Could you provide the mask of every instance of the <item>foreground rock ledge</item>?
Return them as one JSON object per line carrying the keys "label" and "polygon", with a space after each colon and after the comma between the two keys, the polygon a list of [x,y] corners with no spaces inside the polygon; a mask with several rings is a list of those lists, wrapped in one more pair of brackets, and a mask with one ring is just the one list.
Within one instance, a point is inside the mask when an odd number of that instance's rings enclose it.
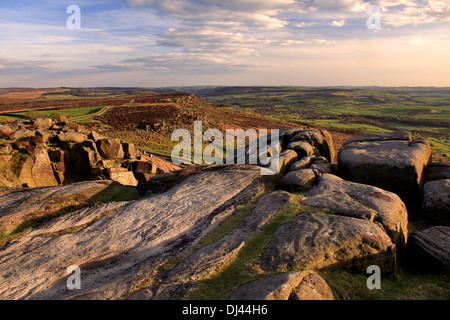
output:
{"label": "foreground rock ledge", "polygon": [[[205,234],[233,212],[232,208],[247,201],[263,190],[264,186],[260,180],[260,170],[256,167],[252,169],[247,166],[241,170],[239,165],[206,172],[201,172],[191,175],[182,182],[167,191],[149,198],[135,201],[123,206],[116,212],[104,217],[78,232],[50,237],[23,237],[0,251],[0,267],[2,271],[0,278],[0,299],[118,299],[127,293],[141,277],[171,260],[176,255],[191,249]],[[81,268],[82,282],[81,290],[71,291],[66,286],[67,276],[66,269],[73,264]]]}
{"label": "foreground rock ledge", "polygon": [[275,271],[318,269],[327,267],[342,268],[352,271],[361,272],[366,272],[368,266],[377,265],[381,268],[382,272],[391,273],[395,271],[396,257],[395,246],[383,230],[375,224],[369,221],[355,218],[318,213],[305,214],[297,216],[291,221],[278,228],[261,257],[260,267],[266,272]]}
{"label": "foreground rock ledge", "polygon": [[305,195],[301,202],[304,205],[319,208],[329,209],[334,214],[359,218],[381,223],[386,232],[391,238],[393,243],[397,245],[402,246],[406,244],[407,234],[408,217],[406,208],[403,202],[396,194],[368,185],[346,181],[336,176],[329,174],[325,174],[319,178],[319,184],[308,192]]}

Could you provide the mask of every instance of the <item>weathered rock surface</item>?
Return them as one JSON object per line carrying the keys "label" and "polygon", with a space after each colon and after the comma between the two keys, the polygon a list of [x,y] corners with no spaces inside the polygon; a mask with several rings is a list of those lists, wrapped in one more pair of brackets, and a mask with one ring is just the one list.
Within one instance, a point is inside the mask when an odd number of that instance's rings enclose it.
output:
{"label": "weathered rock surface", "polygon": [[280,273],[274,276],[258,280],[245,284],[238,288],[229,298],[229,300],[335,300],[332,291],[324,279],[316,273],[312,271],[301,271],[299,272]]}
{"label": "weathered rock surface", "polygon": [[[132,202],[116,212],[106,216],[77,232],[47,238],[37,237],[24,237],[4,248],[0,253],[0,264],[2,271],[0,278],[0,299],[63,299],[67,298],[88,299],[106,299],[119,298],[133,288],[135,283],[148,273],[152,274],[176,255],[189,251],[204,235],[232,213],[235,206],[251,199],[265,187],[260,180],[260,171],[258,167],[251,169],[245,166],[242,171],[238,165],[231,168],[220,168],[191,175],[183,181],[164,193]],[[65,270],[71,265],[79,265],[82,275],[82,290],[72,291],[66,288],[67,275]],[[261,186],[255,189],[255,184]]]}
{"label": "weathered rock surface", "polygon": [[318,156],[313,159],[311,164],[309,167],[309,168],[314,170],[314,169],[318,171],[322,174],[327,173],[332,173],[333,171],[333,167],[331,163],[324,157],[320,156]]}
{"label": "weathered rock surface", "polygon": [[302,170],[293,171],[289,172],[279,180],[277,184],[277,188],[283,190],[290,192],[306,192],[315,184],[316,178],[315,172],[311,169],[300,169]]}
{"label": "weathered rock surface", "polygon": [[425,218],[439,225],[445,225],[450,226],[450,179],[444,179],[427,182],[424,186],[423,195],[422,215]]}
{"label": "weathered rock surface", "polygon": [[6,125],[0,125],[0,137],[9,137],[10,135],[13,131],[14,130],[10,127]]}
{"label": "weathered rock surface", "polygon": [[75,199],[84,200],[89,199],[108,188],[112,181],[90,181],[75,183],[70,185],[27,189],[13,189],[13,192],[0,195],[0,229],[4,230],[7,226],[11,226],[32,216],[41,210],[43,210],[55,204],[63,208],[65,207],[64,203],[67,202],[67,206],[74,205],[71,201]]}
{"label": "weathered rock surface", "polygon": [[291,142],[300,141],[308,141],[311,145],[319,150],[320,154],[327,158],[329,162],[333,162],[335,157],[335,152],[333,144],[332,136],[328,131],[321,129],[308,129],[298,133],[292,137]]}
{"label": "weathered rock surface", "polygon": [[11,140],[17,140],[33,136],[36,134],[32,131],[27,129],[20,129],[10,134],[9,136]]}
{"label": "weathered rock surface", "polygon": [[115,181],[123,185],[128,186],[137,186],[138,182],[135,177],[132,171],[129,171],[125,168],[112,168],[107,170],[108,171],[108,175],[110,180]]}
{"label": "weathered rock surface", "polygon": [[296,141],[288,144],[287,149],[296,151],[297,152],[298,158],[301,159],[305,157],[310,155],[314,155],[314,150],[312,146],[308,142],[304,141]]}
{"label": "weathered rock surface", "polygon": [[47,129],[53,124],[53,120],[49,118],[38,118],[33,120],[33,125],[37,128]]}
{"label": "weathered rock surface", "polygon": [[122,158],[124,158],[124,153],[122,145],[119,139],[105,139],[96,141],[98,150],[100,152],[101,156],[107,159],[112,160]]}
{"label": "weathered rock surface", "polygon": [[394,131],[392,132],[374,133],[356,136],[349,139],[343,143],[343,146],[356,142],[360,142],[381,141],[389,141],[396,140],[407,141],[411,141],[412,137],[411,132],[405,131]]}
{"label": "weathered rock surface", "polygon": [[307,156],[297,161],[293,164],[290,166],[289,171],[296,171],[302,169],[308,168],[312,163],[313,159],[317,156],[313,155],[309,155],[311,156]]}
{"label": "weathered rock surface", "polygon": [[53,171],[47,151],[43,148],[36,148],[34,155],[34,164],[31,173],[34,183],[36,187],[57,186],[58,184]]}
{"label": "weathered rock surface", "polygon": [[274,191],[261,197],[254,208],[239,225],[230,232],[218,240],[196,251],[165,275],[163,281],[164,285],[156,286],[143,290],[137,294],[140,298],[153,299],[177,299],[185,292],[185,283],[199,280],[210,275],[219,270],[235,257],[242,247],[245,245],[247,238],[261,230],[284,207],[291,197],[289,193],[282,191]]}
{"label": "weathered rock surface", "polygon": [[411,214],[417,214],[420,209],[420,196],[422,188],[424,169],[430,161],[431,153],[430,145],[428,141],[416,141],[404,140],[411,135],[403,132],[395,133],[374,134],[356,137],[343,145],[338,154],[338,162],[340,175],[347,180],[366,184],[376,186],[395,193],[403,200]]}
{"label": "weathered rock surface", "polygon": [[65,132],[58,134],[58,137],[59,141],[64,142],[68,142],[81,143],[88,139],[87,135],[86,135],[82,133],[71,131],[73,132]]}
{"label": "weathered rock surface", "polygon": [[420,231],[414,232],[409,238],[408,242],[409,256],[411,260],[410,263],[413,267],[429,272],[450,272],[450,227],[446,226],[436,226]]}
{"label": "weathered rock surface", "polygon": [[29,237],[44,236],[44,235],[48,236],[87,225],[102,217],[102,216],[115,211],[127,204],[127,202],[112,202],[108,203],[101,203],[90,206],[74,211],[51,220],[38,227],[27,232],[25,236]]}
{"label": "weathered rock surface", "polygon": [[381,223],[386,232],[391,238],[393,243],[401,246],[406,243],[408,218],[406,208],[404,204],[396,194],[372,186],[346,181],[336,176],[329,174],[325,174],[319,178],[319,184],[304,195],[301,203],[311,207],[328,209],[335,214],[340,215],[353,217]]}
{"label": "weathered rock surface", "polygon": [[366,220],[343,216],[339,216],[317,213],[308,214],[304,213],[297,216],[291,221],[279,227],[262,255],[260,264],[263,271],[281,271],[286,270],[319,269],[327,267],[340,268],[361,272],[366,272],[368,265],[378,265],[383,272],[389,273],[394,272],[396,263],[395,246],[382,229],[372,222]]}

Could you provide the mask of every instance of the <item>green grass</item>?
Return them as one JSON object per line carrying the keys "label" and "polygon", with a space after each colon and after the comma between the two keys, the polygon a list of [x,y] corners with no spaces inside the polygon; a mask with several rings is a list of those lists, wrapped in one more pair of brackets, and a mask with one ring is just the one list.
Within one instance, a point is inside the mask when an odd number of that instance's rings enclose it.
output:
{"label": "green grass", "polygon": [[395,275],[387,276],[381,276],[381,289],[368,290],[366,282],[369,275],[359,274],[354,274],[343,271],[317,271],[327,282],[339,300],[446,300],[450,299],[450,288],[449,275],[445,274],[420,274],[408,271],[401,267],[397,267]]}
{"label": "green grass", "polygon": [[[69,109],[58,109],[40,110],[36,111],[40,116],[45,117],[49,117],[53,114],[57,113],[65,116],[68,118],[87,115],[93,114],[99,111],[105,107],[97,106],[95,107],[89,107]],[[28,111],[20,112],[4,113],[0,115],[0,120],[12,119],[14,120],[27,118]]]}

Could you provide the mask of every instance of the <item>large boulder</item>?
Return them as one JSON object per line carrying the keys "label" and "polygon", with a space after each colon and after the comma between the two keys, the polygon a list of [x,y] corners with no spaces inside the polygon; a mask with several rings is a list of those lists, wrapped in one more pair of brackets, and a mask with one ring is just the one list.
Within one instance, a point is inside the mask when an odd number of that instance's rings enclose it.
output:
{"label": "large boulder", "polygon": [[123,159],[124,157],[124,153],[122,145],[119,139],[104,139],[96,141],[97,147],[100,154],[103,158],[110,160]]}
{"label": "large boulder", "polygon": [[298,159],[297,151],[296,153],[294,150],[287,149],[280,153],[279,157],[279,161],[277,170],[276,170],[278,174],[283,174],[288,171],[288,170],[292,164],[296,162]]}
{"label": "large boulder", "polygon": [[85,134],[73,131],[68,132],[62,133],[61,133],[57,136],[60,142],[66,142],[81,143],[88,139],[87,135],[85,135]]}
{"label": "large boulder", "polygon": [[450,226],[436,226],[420,231],[414,232],[409,238],[407,247],[410,261],[408,262],[416,269],[428,272],[450,272]]}
{"label": "large boulder", "polygon": [[10,127],[6,125],[0,125],[0,137],[9,137],[10,135],[13,131],[14,130]]}
{"label": "large boulder", "polygon": [[139,183],[144,183],[148,181],[151,178],[156,175],[157,171],[157,167],[152,162],[148,161],[135,161],[131,164],[132,170],[136,179]]}
{"label": "large boulder", "polygon": [[51,127],[53,123],[53,120],[49,118],[38,118],[33,120],[33,124],[35,128],[47,129]]}
{"label": "large boulder", "polygon": [[324,157],[322,156],[318,156],[313,159],[311,164],[309,167],[309,168],[314,170],[314,169],[318,171],[322,174],[327,173],[332,173],[333,171],[333,167],[331,163]]}
{"label": "large boulder", "polygon": [[317,208],[324,208],[329,210],[334,214],[353,217],[377,222],[381,224],[394,243],[401,246],[405,244],[407,239],[407,233],[408,217],[405,205],[396,194],[372,186],[346,181],[336,176],[329,174],[325,174],[319,178],[318,185],[305,194],[300,204]]}
{"label": "large boulder", "polygon": [[110,180],[115,181],[123,185],[128,186],[137,186],[138,182],[135,177],[132,171],[129,171],[125,168],[109,168],[111,169],[107,169],[107,173]]}
{"label": "large boulder", "polygon": [[308,142],[304,141],[296,141],[288,144],[287,149],[294,150],[296,153],[297,151],[298,159],[301,159],[307,156],[314,155],[314,150],[312,146]]}
{"label": "large boulder", "polygon": [[27,155],[19,153],[14,156],[10,163],[12,162],[12,171],[17,178],[16,180],[18,185],[34,188],[32,187],[36,187],[34,180],[32,176],[32,169],[34,164],[34,160],[32,156]]}
{"label": "large boulder", "polygon": [[316,176],[315,172],[311,169],[301,169],[301,170],[289,172],[279,180],[277,184],[277,188],[283,190],[290,192],[306,192],[314,185],[316,180]]}
{"label": "large boulder", "polygon": [[410,214],[416,216],[420,209],[420,199],[424,170],[431,158],[431,149],[428,141],[411,141],[409,132],[394,132],[393,133],[373,134],[355,137],[344,143],[338,154],[338,162],[340,175],[347,180],[375,186],[396,193],[403,200],[407,207]]}
{"label": "large boulder", "polygon": [[437,224],[450,226],[450,179],[444,179],[427,182],[424,186],[423,199],[422,211],[423,217]]}
{"label": "large boulder", "polygon": [[334,300],[333,292],[324,279],[316,273],[312,271],[301,271],[299,272],[291,272],[278,274],[270,277],[250,282],[239,287],[229,298],[229,300]]}
{"label": "large boulder", "polygon": [[80,179],[87,179],[91,176],[92,168],[96,165],[97,161],[96,152],[92,149],[81,144],[77,144],[72,146],[68,151],[67,162],[65,168],[67,172],[71,174]]}
{"label": "large boulder", "polygon": [[36,148],[34,155],[34,164],[31,172],[34,183],[36,187],[42,187],[57,186],[58,182],[55,177],[50,161],[48,153],[46,149],[42,148]]}
{"label": "large boulder", "polygon": [[18,140],[34,136],[35,135],[34,131],[33,131],[26,129],[20,129],[10,134],[9,136],[11,140]]}
{"label": "large boulder", "polygon": [[289,171],[295,171],[307,168],[312,164],[312,162],[316,156],[315,155],[311,155],[302,158],[294,163],[290,166]]}
{"label": "large boulder", "polygon": [[366,220],[343,216],[339,216],[320,213],[304,213],[298,215],[291,221],[283,225],[276,230],[260,259],[261,269],[267,272],[290,270],[320,269],[325,267],[350,270],[357,272],[366,272],[369,265],[377,265],[381,268],[382,272],[391,273],[395,271],[396,258],[395,247],[391,240],[382,229],[374,223]]}

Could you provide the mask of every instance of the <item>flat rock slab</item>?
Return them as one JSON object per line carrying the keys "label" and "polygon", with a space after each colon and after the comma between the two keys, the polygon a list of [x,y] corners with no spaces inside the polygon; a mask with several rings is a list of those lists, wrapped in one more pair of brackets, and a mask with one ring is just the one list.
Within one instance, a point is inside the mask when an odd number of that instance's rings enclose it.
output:
{"label": "flat rock slab", "polygon": [[437,224],[450,226],[450,179],[444,179],[427,182],[424,186],[423,197],[422,213],[425,218]]}
{"label": "flat rock slab", "polygon": [[[189,250],[201,237],[216,226],[233,211],[230,208],[249,200],[264,188],[260,183],[260,170],[240,170],[236,167],[232,170],[222,170],[203,172],[192,175],[166,192],[145,199],[134,201],[112,214],[105,216],[78,232],[51,237],[23,237],[0,252],[0,299],[118,299],[131,290],[144,274],[153,272],[177,255]],[[78,265],[81,271],[81,289],[74,291],[68,289],[66,283],[68,275],[65,270],[72,265]],[[255,184],[260,185],[259,189],[254,188]]]}
{"label": "flat rock slab", "polygon": [[312,271],[302,271],[296,272],[283,273],[273,276],[248,283],[241,286],[229,297],[229,300],[334,300],[333,292],[328,285],[325,280],[316,273]]}
{"label": "flat rock slab", "polygon": [[409,255],[413,266],[420,269],[430,272],[450,272],[450,227],[446,226],[436,226],[420,231],[414,232],[410,237],[408,243]]}
{"label": "flat rock slab", "polygon": [[53,219],[37,228],[31,230],[26,233],[26,237],[32,237],[45,235],[48,236],[52,234],[63,232],[70,229],[80,227],[91,223],[105,215],[115,211],[129,203],[127,202],[112,202],[110,203],[100,203],[68,213],[64,215]]}
{"label": "flat rock slab", "polygon": [[164,276],[162,285],[146,289],[138,293],[141,298],[145,296],[146,299],[166,300],[179,299],[183,295],[186,282],[194,282],[209,276],[222,268],[232,260],[245,245],[247,238],[264,228],[269,221],[281,211],[291,198],[290,194],[284,191],[274,191],[263,196],[259,199],[255,207],[236,228],[218,240],[196,251],[177,265]]}
{"label": "flat rock slab", "polygon": [[334,214],[359,218],[378,222],[382,224],[386,232],[395,244],[400,246],[406,244],[408,219],[406,208],[403,202],[396,194],[371,186],[344,180],[336,176],[329,174],[324,174],[319,179],[318,185],[305,194],[300,204],[313,207],[329,209]]}
{"label": "flat rock slab", "polygon": [[[23,220],[31,216],[37,212],[55,204],[60,205],[63,209],[65,201],[71,201],[78,199],[89,199],[108,188],[114,182],[106,180],[100,181],[90,181],[75,183],[70,185],[50,187],[20,189],[6,194],[0,195],[0,230],[7,226]],[[69,204],[73,206],[73,201]]]}
{"label": "flat rock slab", "polygon": [[366,272],[368,265],[378,265],[384,273],[394,273],[396,260],[395,248],[390,239],[380,227],[369,221],[355,218],[317,213],[305,214],[297,216],[291,221],[278,228],[273,235],[260,260],[260,266],[265,272],[276,271],[318,269],[329,267],[346,269],[359,272]]}
{"label": "flat rock slab", "polygon": [[391,136],[386,137],[380,134],[373,134],[368,141],[364,136],[354,138],[353,141],[345,143],[338,153],[338,163],[340,175],[347,180],[375,186],[395,193],[400,196],[410,212],[416,214],[420,211],[420,196],[422,188],[422,181],[425,168],[429,162],[431,157],[431,148],[428,141],[391,140],[385,140]]}
{"label": "flat rock slab", "polygon": [[349,139],[344,142],[343,145],[344,146],[351,143],[356,142],[382,141],[400,140],[407,141],[411,141],[412,137],[411,132],[405,131],[394,131],[392,132],[374,133],[356,136]]}

